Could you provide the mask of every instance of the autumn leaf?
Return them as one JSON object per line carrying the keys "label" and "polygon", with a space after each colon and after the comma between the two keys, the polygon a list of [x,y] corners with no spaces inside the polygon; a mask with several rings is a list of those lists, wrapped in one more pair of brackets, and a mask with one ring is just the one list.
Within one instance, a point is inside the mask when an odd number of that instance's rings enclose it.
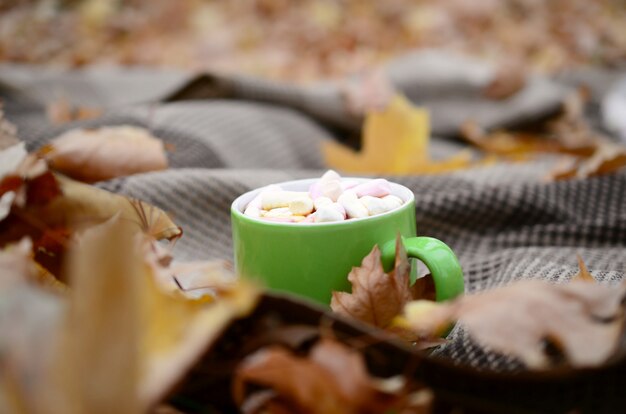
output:
{"label": "autumn leaf", "polygon": [[626,164],[626,148],[622,146],[609,142],[604,142],[600,144],[589,158],[583,159],[572,160],[565,164],[556,168],[549,174],[548,179],[553,180],[562,180],[576,178],[580,179],[612,173],[621,170]]}
{"label": "autumn leaf", "polygon": [[[445,329],[454,321],[459,321],[477,342],[496,351],[519,358],[531,368],[544,368],[553,364],[546,343],[556,348],[573,367],[584,367],[600,365],[615,352],[624,320],[623,300],[626,294],[626,284],[611,286],[594,283],[579,278],[567,284],[556,284],[535,280],[525,280],[503,287],[459,298],[451,302],[441,303],[426,301],[416,301],[406,304],[403,316],[398,318],[395,323],[420,335],[435,335]],[[587,269],[581,268],[581,274]]]}
{"label": "autumn leaf", "polygon": [[60,176],[57,176],[62,195],[46,205],[39,207],[34,207],[28,211],[37,214],[47,226],[71,226],[75,228],[83,228],[102,223],[116,215],[120,214],[120,219],[126,221],[139,231],[147,234],[156,239],[173,239],[179,237],[182,233],[181,229],[169,218],[168,214],[156,207],[144,202],[132,199]]}
{"label": "autumn leaf", "polygon": [[400,314],[407,303],[413,300],[424,298],[432,298],[434,294],[434,286],[430,275],[417,279],[411,287],[410,276],[410,265],[400,237],[396,240],[396,254],[394,270],[388,275],[384,271],[381,262],[381,255],[378,245],[374,247],[371,253],[364,258],[360,267],[354,267],[347,277],[353,287],[351,293],[343,292],[332,292],[331,308],[334,312],[386,329],[411,341],[422,339],[391,326],[393,319]]}
{"label": "autumn leaf", "polygon": [[327,164],[332,168],[354,173],[383,173],[396,174],[419,173],[437,173],[466,168],[470,165],[471,154],[467,152],[462,152],[444,161],[431,161],[428,154],[428,148],[430,133],[429,116],[425,109],[415,107],[404,97],[398,95],[393,98],[385,109],[379,112],[368,112],[364,122],[362,142],[362,150],[358,153],[346,147],[334,142],[326,142],[322,148]]}
{"label": "autumn leaf", "polygon": [[143,258],[135,230],[118,216],[102,225],[90,228],[81,236],[81,243],[72,249],[68,269],[71,288],[69,292],[69,311],[64,321],[63,336],[54,359],[54,368],[48,374],[47,382],[51,386],[45,391],[44,400],[50,402],[48,413],[106,412],[135,413],[144,411],[163,397],[232,319],[245,315],[253,309],[258,294],[255,288],[244,283],[234,284],[220,292],[220,297],[210,303],[188,300],[180,294],[165,293],[157,283],[151,267]]}
{"label": "autumn leaf", "polygon": [[163,142],[153,136],[145,129],[132,126],[111,126],[92,130],[84,129],[75,129],[67,132],[55,138],[47,145],[41,148],[39,152],[50,164],[52,168],[80,181],[93,182],[145,172],[162,170],[166,169],[168,165]]}
{"label": "autumn leaf", "polygon": [[[246,412],[263,412],[263,408],[270,408],[269,412],[275,413],[280,412],[320,414],[345,413],[379,413],[407,408],[410,399],[406,397],[406,388],[403,380],[396,378],[384,380],[371,377],[367,370],[362,356],[358,352],[332,339],[323,339],[314,345],[307,357],[299,357],[280,347],[266,347],[245,358],[238,366],[233,382],[233,395],[238,405],[249,408]],[[428,412],[432,397],[426,389],[421,405],[424,413]],[[264,386],[270,389],[248,393],[248,385]],[[254,410],[250,409],[254,405]]]}

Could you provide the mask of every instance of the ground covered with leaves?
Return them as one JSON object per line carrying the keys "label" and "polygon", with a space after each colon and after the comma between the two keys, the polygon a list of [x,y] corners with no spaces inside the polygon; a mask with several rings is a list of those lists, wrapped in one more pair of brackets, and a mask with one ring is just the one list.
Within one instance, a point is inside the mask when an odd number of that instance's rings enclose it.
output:
{"label": "ground covered with leaves", "polygon": [[292,81],[308,81],[329,77],[334,78],[370,69],[392,57],[414,49],[441,48],[467,53],[490,61],[549,73],[581,65],[614,65],[625,59],[626,39],[623,28],[624,6],[621,0],[584,1],[484,0],[468,2],[456,0],[333,1],[242,0],[223,2],[208,2],[196,0],[111,2],[104,0],[80,1],[9,1],[0,6],[0,60],[75,66],[90,64],[164,65],[197,70],[244,73]]}

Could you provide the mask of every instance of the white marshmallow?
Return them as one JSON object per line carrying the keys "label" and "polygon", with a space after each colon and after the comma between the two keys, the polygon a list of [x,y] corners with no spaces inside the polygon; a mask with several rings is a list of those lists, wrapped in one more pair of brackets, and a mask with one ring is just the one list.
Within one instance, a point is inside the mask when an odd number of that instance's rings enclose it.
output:
{"label": "white marshmallow", "polygon": [[251,205],[247,205],[249,206],[245,209],[244,214],[251,217],[255,217],[257,218],[261,217],[261,215],[262,209],[261,211],[258,207]]}
{"label": "white marshmallow", "polygon": [[368,212],[370,216],[372,216],[384,213],[392,209],[388,205],[383,199],[375,197],[369,196],[365,196],[360,198],[360,202],[366,207]]}
{"label": "white marshmallow", "polygon": [[367,209],[359,200],[357,196],[354,191],[349,190],[345,192],[339,197],[338,201],[344,208],[349,218],[359,218],[368,217],[369,213]]}
{"label": "white marshmallow", "polygon": [[389,210],[391,210],[399,207],[405,203],[398,197],[393,195],[389,195],[382,198],[382,199],[386,204],[387,205]]}
{"label": "white marshmallow", "polygon": [[344,192],[341,186],[341,182],[338,180],[334,180],[332,181],[320,182],[321,191],[322,195],[329,198],[333,201],[337,201],[338,197]]}
{"label": "white marshmallow", "polygon": [[314,206],[317,211],[320,207],[325,206],[331,205],[334,203],[333,202],[330,198],[322,196],[320,196],[314,200]]}
{"label": "white marshmallow", "polygon": [[325,181],[340,181],[341,177],[338,173],[333,170],[327,170],[322,176],[320,180],[320,181],[324,182]]}
{"label": "white marshmallow", "polygon": [[270,210],[276,208],[288,207],[290,202],[307,198],[310,199],[308,192],[282,191],[266,191],[261,194],[261,206],[263,209]]}
{"label": "white marshmallow", "polygon": [[332,206],[323,206],[315,212],[313,219],[315,223],[343,221],[345,217],[339,212]]}
{"label": "white marshmallow", "polygon": [[314,204],[312,199],[308,195],[305,197],[299,198],[289,202],[288,207],[291,212],[295,215],[301,215],[303,216],[311,213],[314,208]]}
{"label": "white marshmallow", "polygon": [[263,215],[263,217],[268,218],[288,218],[293,216],[293,215],[289,208],[285,207],[281,207],[283,208],[275,208],[268,211]]}

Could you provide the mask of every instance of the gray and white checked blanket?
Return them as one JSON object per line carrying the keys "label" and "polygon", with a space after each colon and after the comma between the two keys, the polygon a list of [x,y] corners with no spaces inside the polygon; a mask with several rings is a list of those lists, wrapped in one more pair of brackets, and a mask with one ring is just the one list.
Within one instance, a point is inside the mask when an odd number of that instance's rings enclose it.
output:
{"label": "gray and white checked blanket", "polygon": [[[228,206],[241,193],[263,185],[298,178],[319,176],[325,167],[319,144],[358,131],[360,121],[346,110],[338,85],[332,82],[297,86],[244,77],[210,75],[194,76],[173,71],[146,69],[98,69],[73,72],[15,65],[0,66],[0,91],[8,118],[18,126],[20,136],[32,151],[69,127],[132,124],[148,127],[154,134],[176,148],[169,156],[171,169],[98,183],[101,187],[148,201],[169,212],[186,233],[174,251],[179,259],[231,258],[232,248]],[[626,273],[626,172],[590,179],[548,183],[542,179],[554,165],[547,158],[523,164],[499,164],[436,176],[407,176],[387,177],[412,189],[416,193],[418,233],[438,238],[449,244],[458,255],[465,272],[467,292],[474,292],[499,286],[521,278],[538,278],[558,282],[567,280],[577,272],[576,254],[581,254],[594,276],[603,281],[619,281]],[[541,117],[554,111],[569,88],[568,83],[534,76],[523,90],[505,101],[490,102],[479,93],[493,75],[494,69],[473,61],[427,52],[395,60],[386,68],[393,83],[415,101],[432,109],[434,136],[450,136],[466,118],[472,118],[487,126],[506,126]],[[480,368],[507,370],[520,368],[518,363],[475,346],[461,329],[452,332],[452,341],[437,352],[441,355]],[[107,108],[106,115],[97,119],[59,127],[49,125],[44,114],[45,104],[62,97],[74,103]],[[433,138],[431,150],[435,157],[450,155],[464,146],[451,138]]]}

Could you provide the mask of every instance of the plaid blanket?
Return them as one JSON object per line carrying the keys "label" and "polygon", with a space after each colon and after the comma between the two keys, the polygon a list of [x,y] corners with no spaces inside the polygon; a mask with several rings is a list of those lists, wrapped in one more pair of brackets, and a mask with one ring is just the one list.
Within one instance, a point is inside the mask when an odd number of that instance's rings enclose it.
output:
{"label": "plaid blanket", "polygon": [[[31,151],[63,131],[74,127],[125,124],[144,126],[176,149],[169,154],[171,169],[98,183],[101,187],[148,201],[168,211],[186,232],[174,251],[179,259],[232,258],[232,247],[229,214],[230,203],[241,193],[260,186],[292,179],[319,176],[325,167],[319,144],[359,131],[360,120],[347,110],[338,82],[329,82],[307,85],[289,85],[252,78],[207,74],[194,75],[172,71],[140,69],[89,69],[72,72],[15,65],[0,66],[0,91],[8,118],[16,125]],[[457,253],[465,272],[467,292],[474,292],[502,285],[521,278],[538,278],[558,282],[567,280],[577,272],[576,253],[581,255],[597,279],[616,282],[626,275],[626,172],[590,179],[548,183],[542,179],[554,164],[547,157],[522,164],[502,163],[436,176],[399,176],[386,178],[410,187],[415,193],[418,233],[442,239]],[[405,57],[391,63],[387,69],[393,83],[412,100],[431,108],[434,134],[431,151],[435,157],[449,156],[464,146],[450,137],[465,119],[471,118],[488,127],[506,126],[543,117],[557,109],[564,95],[571,89],[567,81],[532,77],[523,90],[510,98],[495,103],[482,97],[480,91],[494,74],[494,69],[474,61],[429,52]],[[437,350],[438,354],[482,369],[519,370],[519,363],[476,346],[462,329],[452,331],[451,342]],[[45,116],[45,105],[62,97],[73,103],[106,108],[106,114],[98,119],[59,126],[50,125]]]}

